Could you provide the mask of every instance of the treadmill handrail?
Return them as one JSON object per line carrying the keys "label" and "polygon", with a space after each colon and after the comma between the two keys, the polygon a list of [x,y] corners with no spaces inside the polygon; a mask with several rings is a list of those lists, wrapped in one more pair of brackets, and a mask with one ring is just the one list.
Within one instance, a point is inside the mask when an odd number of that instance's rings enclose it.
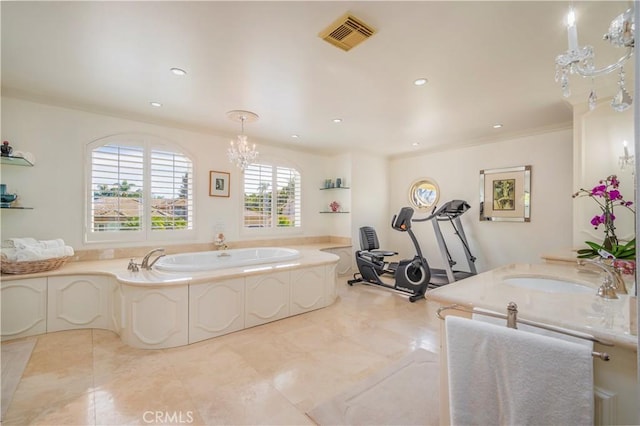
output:
{"label": "treadmill handrail", "polygon": [[[453,219],[460,216],[472,207],[465,201],[461,200],[453,200],[446,203],[440,208],[436,211],[430,215],[424,218],[412,219],[413,222],[422,222],[431,220],[435,218],[438,220],[446,220]],[[457,207],[449,212],[449,208],[454,205]]]}

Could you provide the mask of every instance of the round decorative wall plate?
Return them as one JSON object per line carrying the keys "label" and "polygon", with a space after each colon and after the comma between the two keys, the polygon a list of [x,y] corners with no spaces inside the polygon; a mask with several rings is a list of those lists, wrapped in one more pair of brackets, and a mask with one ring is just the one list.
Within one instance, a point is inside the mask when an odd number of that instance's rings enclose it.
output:
{"label": "round decorative wall plate", "polygon": [[420,209],[426,209],[431,208],[437,204],[440,194],[439,188],[436,182],[429,178],[422,178],[412,183],[409,190],[409,200],[414,207]]}

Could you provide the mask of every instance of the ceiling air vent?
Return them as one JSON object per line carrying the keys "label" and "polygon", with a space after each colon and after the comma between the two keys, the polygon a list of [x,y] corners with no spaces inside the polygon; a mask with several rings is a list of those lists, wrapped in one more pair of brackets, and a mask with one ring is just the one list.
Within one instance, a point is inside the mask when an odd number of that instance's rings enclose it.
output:
{"label": "ceiling air vent", "polygon": [[346,13],[334,22],[326,29],[319,33],[319,37],[343,50],[347,51],[359,44],[373,35],[376,30],[348,13]]}

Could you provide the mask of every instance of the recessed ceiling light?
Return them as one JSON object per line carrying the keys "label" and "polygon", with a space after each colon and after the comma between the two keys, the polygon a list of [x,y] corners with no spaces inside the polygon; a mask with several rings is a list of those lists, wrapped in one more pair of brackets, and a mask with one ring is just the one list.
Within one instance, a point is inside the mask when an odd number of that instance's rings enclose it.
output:
{"label": "recessed ceiling light", "polygon": [[420,79],[416,79],[413,84],[417,86],[421,86],[426,84],[429,81],[425,78],[418,78]]}
{"label": "recessed ceiling light", "polygon": [[183,76],[187,74],[187,72],[180,68],[174,67],[170,69],[171,72],[176,75]]}
{"label": "recessed ceiling light", "polygon": [[493,127],[494,129],[498,129],[503,127],[503,125],[501,124],[494,124]]}
{"label": "recessed ceiling light", "polygon": [[299,137],[299,135],[295,134],[291,135],[291,137],[295,139]]}
{"label": "recessed ceiling light", "polygon": [[333,121],[335,123],[341,123],[342,121],[342,119],[340,118],[334,118]]}
{"label": "recessed ceiling light", "polygon": [[419,142],[413,142],[412,145],[413,147],[417,147],[421,145],[420,144]]}
{"label": "recessed ceiling light", "polygon": [[159,102],[150,102],[150,105],[153,107],[160,107],[163,105]]}

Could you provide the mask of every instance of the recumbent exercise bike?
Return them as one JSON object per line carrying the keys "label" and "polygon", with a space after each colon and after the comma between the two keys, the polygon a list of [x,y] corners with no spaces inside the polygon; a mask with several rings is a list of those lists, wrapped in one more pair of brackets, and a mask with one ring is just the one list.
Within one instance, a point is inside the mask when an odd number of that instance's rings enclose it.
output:
{"label": "recumbent exercise bike", "polygon": [[379,250],[379,244],[375,230],[371,227],[360,227],[360,238],[361,250],[356,251],[356,261],[359,272],[355,274],[353,279],[348,281],[349,286],[359,282],[376,285],[391,289],[408,295],[411,302],[424,298],[431,276],[429,265],[423,256],[417,240],[411,229],[412,218],[414,211],[411,207],[403,207],[399,213],[393,217],[391,225],[393,229],[402,232],[407,232],[413,243],[417,254],[411,259],[406,259],[391,263],[385,262],[385,257],[396,255],[398,252]]}

